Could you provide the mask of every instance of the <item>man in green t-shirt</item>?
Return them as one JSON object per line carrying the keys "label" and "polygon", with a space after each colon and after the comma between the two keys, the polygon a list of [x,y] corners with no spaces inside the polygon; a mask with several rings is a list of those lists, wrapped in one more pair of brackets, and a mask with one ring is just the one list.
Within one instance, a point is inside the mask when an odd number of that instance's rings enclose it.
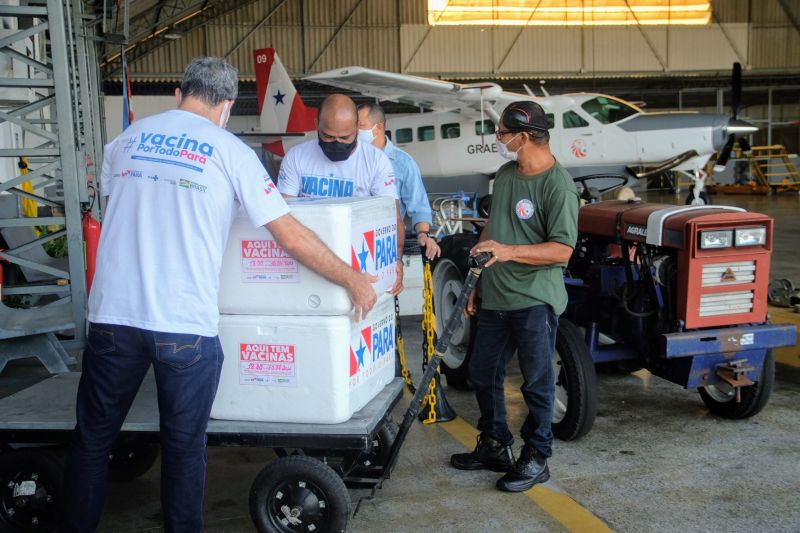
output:
{"label": "man in green t-shirt", "polygon": [[[495,177],[490,217],[472,254],[487,251],[493,254],[481,278],[482,304],[478,316],[478,327],[469,371],[481,414],[477,427],[481,431],[475,451],[451,456],[451,466],[464,470],[488,469],[507,473],[496,482],[500,491],[521,492],[550,478],[546,459],[552,455],[551,423],[555,392],[552,359],[559,316],[567,305],[567,296],[562,273],[576,244],[579,198],[573,180],[550,152],[547,116],[537,103],[529,101],[511,103],[504,111],[496,135],[498,153],[511,161],[500,168]],[[511,450],[513,436],[507,425],[503,385],[506,367],[516,350],[524,381],[521,390],[529,412],[521,431],[524,444],[516,463]],[[476,314],[474,291],[467,306],[467,313]]]}

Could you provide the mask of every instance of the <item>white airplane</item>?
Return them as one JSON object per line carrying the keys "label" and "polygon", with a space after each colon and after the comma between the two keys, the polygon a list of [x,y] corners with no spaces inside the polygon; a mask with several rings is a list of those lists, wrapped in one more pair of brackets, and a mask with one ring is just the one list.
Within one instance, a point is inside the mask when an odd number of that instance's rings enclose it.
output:
{"label": "white airplane", "polygon": [[[723,115],[682,112],[646,113],[632,103],[608,95],[593,93],[536,96],[507,92],[495,83],[462,84],[370,69],[356,66],[328,71],[304,78],[318,83],[357,92],[380,100],[410,104],[433,112],[390,116],[387,122],[387,133],[395,144],[412,155],[420,167],[428,192],[476,191],[481,194],[489,191],[489,179],[504,161],[496,152],[493,135],[501,112],[511,101],[534,100],[542,106],[550,120],[551,148],[557,159],[576,180],[601,192],[615,188],[634,178],[642,178],[670,170],[682,171],[695,178],[699,193],[702,188],[702,169],[715,152],[731,150],[733,136],[756,131],[756,127],[735,118]],[[305,106],[273,48],[254,50],[261,129],[265,132],[298,136],[277,138],[263,146],[277,156],[315,132],[316,110]]]}

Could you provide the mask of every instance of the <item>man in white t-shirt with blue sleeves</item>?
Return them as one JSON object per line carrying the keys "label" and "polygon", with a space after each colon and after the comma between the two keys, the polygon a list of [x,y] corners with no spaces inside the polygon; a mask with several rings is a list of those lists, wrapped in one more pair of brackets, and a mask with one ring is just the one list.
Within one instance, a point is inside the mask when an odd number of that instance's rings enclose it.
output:
{"label": "man in white t-shirt with blue sleeves", "polygon": [[254,226],[265,226],[288,253],[313,270],[348,290],[357,318],[373,306],[377,297],[371,285],[377,278],[356,272],[334,255],[316,235],[296,220],[253,151],[224,129],[238,91],[237,71],[222,58],[199,58],[188,65],[180,89],[175,89],[179,108],[137,121],[105,147],[100,187],[107,201],[93,287],[89,299],[89,330],[77,400],[77,422],[67,461],[63,531],[96,531],[104,505],[109,453],[146,372],[153,366],[158,390],[162,460],[162,504],[166,531],[201,532],[206,463],[205,452],[207,422],[219,380],[223,357],[219,340],[217,298],[221,262],[233,216],[241,204]]}
{"label": "man in white t-shirt with blue sleeves", "polygon": [[357,141],[358,127],[358,117],[355,103],[347,96],[340,94],[332,94],[325,99],[320,108],[318,120],[318,138],[304,142],[290,149],[282,161],[278,181],[278,188],[285,197],[346,197],[387,196],[395,199],[396,209],[398,245],[397,258],[397,279],[390,291],[395,296],[402,291],[403,268],[402,258],[403,252],[404,228],[397,191],[395,174],[391,162],[383,151],[367,143]]}

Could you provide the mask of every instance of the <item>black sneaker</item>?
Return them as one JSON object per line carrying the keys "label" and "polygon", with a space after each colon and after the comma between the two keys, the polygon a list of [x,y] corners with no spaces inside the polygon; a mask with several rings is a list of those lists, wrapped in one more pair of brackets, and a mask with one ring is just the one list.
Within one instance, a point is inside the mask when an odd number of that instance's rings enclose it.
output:
{"label": "black sneaker", "polygon": [[522,492],[530,489],[534,484],[546,482],[550,476],[546,458],[542,456],[539,452],[526,444],[521,450],[520,455],[513,468],[508,471],[508,473],[497,481],[496,485],[499,490],[510,492]]}
{"label": "black sneaker", "polygon": [[455,454],[451,456],[451,465],[457,469],[464,470],[476,470],[485,469],[497,472],[507,472],[513,467],[514,463],[513,453],[509,445],[505,445],[482,433],[478,436],[476,448],[472,452],[466,453]]}

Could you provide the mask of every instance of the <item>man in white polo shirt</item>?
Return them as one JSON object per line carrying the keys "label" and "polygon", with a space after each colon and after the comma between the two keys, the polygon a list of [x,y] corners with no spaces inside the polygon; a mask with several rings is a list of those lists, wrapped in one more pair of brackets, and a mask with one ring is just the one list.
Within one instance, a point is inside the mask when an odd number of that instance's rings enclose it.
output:
{"label": "man in white polo shirt", "polygon": [[358,126],[358,116],[355,104],[349,97],[341,94],[331,94],[321,104],[318,120],[318,139],[309,140],[290,149],[282,161],[278,181],[278,188],[285,197],[341,197],[386,196],[394,198],[396,206],[398,247],[397,254],[397,279],[390,292],[395,295],[402,291],[403,265],[402,261],[404,228],[396,186],[395,174],[390,160],[381,150],[368,143],[357,142]]}
{"label": "man in white polo shirt", "polygon": [[334,255],[316,235],[291,216],[288,207],[253,151],[224,129],[237,93],[238,72],[222,58],[199,58],[187,67],[180,89],[176,89],[177,109],[139,120],[106,146],[101,178],[101,193],[108,198],[98,255],[97,269],[89,301],[89,330],[76,404],[77,418],[65,474],[63,532],[89,532],[97,530],[105,499],[109,454],[142,381],[152,364],[157,383],[162,457],[161,496],[166,532],[200,532],[203,526],[202,509],[206,464],[205,450],[207,423],[224,359],[219,339],[217,297],[222,256],[237,205],[243,206],[253,226],[266,226],[281,246],[300,262],[347,289],[358,316],[373,307],[377,297],[371,285],[377,278],[356,272]]}

